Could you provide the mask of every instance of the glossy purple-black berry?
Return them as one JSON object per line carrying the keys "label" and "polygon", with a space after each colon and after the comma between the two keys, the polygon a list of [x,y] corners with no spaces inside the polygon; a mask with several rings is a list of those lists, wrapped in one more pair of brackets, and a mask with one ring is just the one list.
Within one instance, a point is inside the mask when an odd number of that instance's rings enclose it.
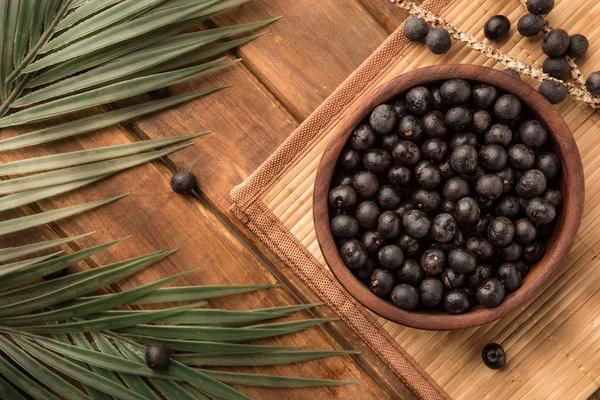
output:
{"label": "glossy purple-black berry", "polygon": [[[506,363],[506,356],[504,350],[500,345],[493,343],[486,345],[482,351],[482,358],[486,366],[491,369],[499,369],[503,367]],[[549,2],[553,4],[553,0],[548,1],[544,1],[547,3]],[[528,4],[533,1],[535,0],[528,0]]]}
{"label": "glossy purple-black berry", "polygon": [[416,144],[411,141],[405,140],[401,140],[394,149],[392,154],[394,159],[398,164],[408,166],[413,166],[417,164],[421,158],[421,152],[419,148]]}
{"label": "glossy purple-black berry", "polygon": [[373,172],[367,171],[360,171],[355,174],[352,181],[352,186],[358,195],[359,197],[366,198],[373,197],[377,192],[379,188],[379,181],[377,177]]}
{"label": "glossy purple-black berry", "polygon": [[458,222],[464,225],[470,225],[475,223],[479,218],[480,213],[480,209],[478,203],[473,198],[469,197],[464,197],[459,200],[456,203],[454,216]]}
{"label": "glossy purple-black berry", "polygon": [[356,239],[352,239],[345,242],[340,248],[340,255],[344,263],[348,268],[353,269],[358,269],[363,267],[367,264],[368,254],[367,250],[361,241]]}
{"label": "glossy purple-black berry", "polygon": [[558,210],[562,207],[564,199],[562,193],[558,190],[552,188],[548,188],[544,194],[543,193],[542,199],[546,201],[552,205],[557,210]]}
{"label": "glossy purple-black berry", "polygon": [[480,134],[485,133],[490,127],[492,120],[491,114],[484,110],[478,110],[473,113],[473,119],[471,124],[471,128],[475,133]]}
{"label": "glossy purple-black berry", "polygon": [[567,32],[561,29],[552,29],[544,39],[542,45],[542,51],[550,57],[559,57],[565,55],[569,47],[570,43],[570,38]]}
{"label": "glossy purple-black berry", "polygon": [[437,27],[430,30],[426,38],[427,45],[430,51],[434,54],[440,55],[446,53],[450,48],[452,44],[451,39],[449,33],[444,28]]}
{"label": "glossy purple-black berry", "polygon": [[389,183],[394,186],[398,187],[402,187],[407,185],[411,182],[412,176],[411,169],[403,166],[394,166],[388,170],[387,177]]}
{"label": "glossy purple-black berry", "polygon": [[436,191],[419,188],[414,191],[412,197],[412,201],[415,208],[424,212],[431,215],[435,215],[439,210],[441,206],[441,198],[440,194]]}
{"label": "glossy purple-black berry", "polygon": [[377,267],[378,267],[377,262],[372,259],[368,259],[366,265],[358,269],[353,270],[352,272],[361,280],[367,283],[370,281],[370,278],[373,273]]}
{"label": "glossy purple-black berry", "polygon": [[497,277],[501,280],[507,292],[513,292],[521,287],[522,281],[522,277],[515,264],[513,263],[504,263],[498,267],[496,273]]}
{"label": "glossy purple-black berry", "polygon": [[145,359],[146,365],[150,368],[154,370],[167,370],[169,366],[170,362],[169,353],[168,349],[164,346],[160,344],[151,344],[146,347],[145,352]]}
{"label": "glossy purple-black berry", "polygon": [[421,147],[421,154],[424,159],[432,161],[436,163],[440,163],[446,159],[448,155],[448,146],[447,142],[437,138],[432,138],[425,141]]}
{"label": "glossy purple-black berry", "polygon": [[510,29],[510,21],[506,16],[502,15],[497,15],[492,17],[488,20],[484,26],[484,33],[487,38],[492,41],[501,39],[505,37],[508,33]]}
{"label": "glossy purple-black berry", "polygon": [[392,159],[391,155],[387,152],[383,150],[379,149],[371,149],[364,154],[362,161],[365,168],[369,171],[377,173],[381,173],[385,172],[389,168],[392,163]]}
{"label": "glossy purple-black berry", "polygon": [[496,175],[492,174],[486,174],[478,179],[476,186],[476,192],[482,199],[487,200],[494,200],[498,198],[503,192],[503,186],[502,179]]}
{"label": "glossy purple-black berry", "polygon": [[440,171],[436,165],[429,161],[421,161],[415,166],[414,170],[414,174],[415,180],[420,187],[427,189],[432,189],[438,186],[441,180]]}
{"label": "glossy purple-black berry", "polygon": [[400,191],[396,188],[390,185],[383,185],[379,190],[377,194],[377,202],[381,209],[386,210],[396,209],[400,205],[401,199],[401,195]]}
{"label": "glossy purple-black berry", "polygon": [[512,168],[508,167],[505,167],[504,169],[496,173],[502,180],[503,184],[503,193],[506,194],[510,192],[513,188],[515,183],[515,174]]}
{"label": "glossy purple-black berry", "polygon": [[567,51],[567,56],[574,58],[579,58],[585,56],[589,48],[589,42],[587,38],[583,35],[579,34],[575,34],[570,36],[570,42],[569,47]]}
{"label": "glossy purple-black berry", "polygon": [[453,177],[446,182],[443,187],[443,193],[444,197],[454,203],[455,203],[462,198],[470,195],[471,191],[470,186],[467,181],[460,177]]}
{"label": "glossy purple-black berry", "polygon": [[190,193],[192,191],[197,188],[197,183],[195,175],[188,171],[177,171],[172,177],[170,181],[170,185],[172,190],[177,193],[182,194]]}
{"label": "glossy purple-black berry", "polygon": [[538,148],[545,145],[547,143],[549,134],[547,129],[540,121],[536,120],[527,120],[520,124],[519,131],[519,137],[522,142],[526,145],[532,148]]}
{"label": "glossy purple-black berry", "polygon": [[512,146],[508,150],[508,160],[510,165],[514,168],[522,170],[527,170],[533,167],[535,162],[535,155],[533,151],[528,147],[522,144],[517,144]]}
{"label": "glossy purple-black berry", "polygon": [[424,273],[417,261],[410,259],[406,259],[402,265],[394,273],[399,283],[405,283],[414,286],[416,286],[420,284],[424,277]]}
{"label": "glossy purple-black berry", "polygon": [[519,196],[528,199],[534,198],[542,195],[546,189],[547,183],[546,176],[540,171],[535,169],[531,169],[524,172],[515,187],[515,190]]}
{"label": "glossy purple-black berry", "polygon": [[478,163],[478,155],[477,151],[474,147],[466,145],[461,145],[454,149],[452,153],[450,158],[452,167],[457,173],[462,174],[469,174],[473,173],[477,169]]}
{"label": "glossy purple-black berry", "polygon": [[354,189],[350,186],[345,185],[335,187],[331,190],[328,197],[329,205],[333,208],[343,209],[347,209],[353,207],[357,204],[358,197]]}
{"label": "glossy purple-black berry", "polygon": [[485,132],[483,141],[485,145],[489,145],[494,144],[499,145],[503,147],[507,147],[511,143],[513,136],[511,129],[507,125],[501,124],[494,124]]}
{"label": "glossy purple-black berry", "polygon": [[420,142],[425,136],[424,130],[420,120],[416,117],[412,115],[406,115],[400,119],[398,130],[399,137],[403,140],[408,140],[416,142]]}
{"label": "glossy purple-black berry", "polygon": [[561,165],[559,157],[555,153],[551,152],[545,152],[537,156],[535,162],[535,168],[541,171],[545,176],[547,180],[551,180],[559,177],[561,172]]}
{"label": "glossy purple-black berry", "polygon": [[378,220],[381,213],[380,209],[376,203],[372,201],[363,201],[357,206],[355,214],[357,220],[360,226],[364,229],[369,230],[374,230],[377,226]]}
{"label": "glossy purple-black berry", "polygon": [[384,135],[380,135],[380,147],[387,152],[391,154],[396,146],[400,139],[399,135],[396,133],[389,133],[391,134]]}
{"label": "glossy purple-black berry", "polygon": [[470,237],[465,244],[465,248],[474,254],[479,262],[488,260],[493,255],[494,249],[492,244],[485,239],[481,237]]}
{"label": "glossy purple-black berry", "polygon": [[479,146],[479,141],[476,135],[471,132],[466,131],[460,132],[453,135],[450,141],[450,148],[453,152],[458,146],[467,145],[476,148]]}
{"label": "glossy purple-black berry", "polygon": [[457,232],[457,223],[454,217],[447,213],[439,213],[433,220],[430,230],[430,234],[433,239],[438,242],[442,243],[446,243],[451,241],[454,237]]}
{"label": "glossy purple-black berry", "polygon": [[497,99],[495,104],[493,112],[496,117],[500,119],[506,120],[510,120],[516,118],[521,112],[521,101],[515,96],[511,94],[506,94]]}
{"label": "glossy purple-black berry", "polygon": [[505,295],[505,288],[503,284],[499,279],[494,278],[490,278],[483,281],[476,290],[476,296],[478,303],[487,308],[495,307],[501,304],[504,299]]}
{"label": "glossy purple-black berry", "polygon": [[553,9],[554,5],[554,0],[528,0],[526,1],[528,12],[539,15],[545,15],[549,13]]}
{"label": "glossy purple-black berry", "polygon": [[544,21],[542,17],[538,15],[532,13],[528,13],[519,19],[517,26],[517,29],[520,34],[526,37],[532,37],[537,35],[544,30]]}
{"label": "glossy purple-black berry", "polygon": [[545,253],[545,246],[541,241],[536,241],[523,247],[523,259],[530,263],[535,263],[541,260]]}
{"label": "glossy purple-black berry", "polygon": [[444,252],[440,249],[427,249],[424,253],[421,259],[421,266],[425,273],[426,274],[431,276],[440,274],[446,266],[446,256]]}
{"label": "glossy purple-black berry", "polygon": [[440,87],[436,86],[432,88],[431,87],[430,91],[432,95],[432,100],[433,108],[436,110],[440,110],[444,108],[444,104],[442,98],[441,100],[440,91]]}
{"label": "glossy purple-black berry", "polygon": [[340,155],[339,161],[339,165],[344,169],[348,171],[354,171],[358,170],[361,164],[361,157],[360,153],[353,149],[349,148],[342,151]]}
{"label": "glossy purple-black berry", "polygon": [[495,103],[497,99],[497,92],[496,88],[490,85],[484,84],[477,84],[473,86],[471,97],[471,101],[473,106],[477,108],[484,109],[490,109]]}
{"label": "glossy purple-black berry", "polygon": [[398,284],[393,290],[391,294],[392,301],[398,308],[409,311],[414,309],[418,306],[419,302],[419,294],[418,290],[414,287],[410,285],[406,284]]}
{"label": "glossy purple-black berry", "polygon": [[487,233],[487,239],[491,244],[495,246],[502,247],[509,245],[512,241],[514,237],[514,233],[515,229],[512,221],[505,217],[494,217],[490,222]]}
{"label": "glossy purple-black berry", "polygon": [[586,80],[585,85],[587,89],[591,94],[596,96],[600,94],[600,71],[598,71],[590,74]]}
{"label": "glossy purple-black berry", "polygon": [[499,198],[495,206],[495,214],[499,216],[503,216],[512,219],[516,218],[519,214],[521,212],[519,200],[513,196],[504,196]]}
{"label": "glossy purple-black berry", "polygon": [[466,128],[471,124],[473,117],[472,113],[467,107],[463,106],[456,106],[451,108],[446,112],[445,117],[445,121],[448,128],[456,131],[460,131]]}
{"label": "glossy purple-black berry", "polygon": [[518,242],[512,241],[508,246],[499,248],[497,250],[498,254],[502,259],[503,261],[508,262],[514,262],[518,261],[521,257],[522,253],[522,248],[521,244],[517,243]]}
{"label": "glossy purple-black berry", "polygon": [[[558,104],[562,102],[566,97],[568,93],[566,87],[563,83],[551,80],[546,80],[539,85],[538,91],[552,104]],[[598,94],[600,94],[600,85],[599,87]],[[587,87],[587,80],[586,85]]]}
{"label": "glossy purple-black berry", "polygon": [[446,269],[441,273],[440,277],[445,286],[449,289],[454,289],[461,288],[465,285],[466,279],[466,275],[455,272],[453,269]]}
{"label": "glossy purple-black berry", "polygon": [[401,205],[396,209],[396,213],[402,218],[403,218],[405,213],[411,210],[415,209],[415,207],[411,200],[406,200],[405,202],[401,203]]}
{"label": "glossy purple-black berry", "polygon": [[381,267],[390,270],[395,270],[399,268],[404,261],[404,254],[402,250],[399,246],[395,245],[387,245],[382,247],[379,251],[377,255],[378,261]]}
{"label": "glossy purple-black berry", "polygon": [[551,204],[547,201],[541,198],[537,197],[530,200],[525,210],[526,214],[534,223],[539,224],[547,224],[551,222],[555,219],[556,215],[556,208]]}
{"label": "glossy purple-black berry", "polygon": [[444,117],[444,113],[438,110],[434,110],[436,111],[431,111],[422,117],[422,125],[426,135],[432,138],[439,138],[445,136],[447,132],[447,129]]}
{"label": "glossy purple-black berry", "polygon": [[354,237],[358,234],[359,230],[359,225],[357,220],[353,217],[346,215],[342,214],[334,217],[331,222],[331,228],[332,234],[335,238],[342,239],[346,239]]}
{"label": "glossy purple-black berry", "polygon": [[470,307],[470,301],[467,295],[464,291],[457,289],[452,289],[444,294],[443,304],[445,311],[451,314],[462,314],[466,312]]}
{"label": "glossy purple-black berry", "polygon": [[403,251],[406,257],[416,257],[419,253],[421,248],[420,241],[406,233],[400,236],[396,243]]}
{"label": "glossy purple-black berry", "polygon": [[440,96],[444,104],[448,107],[462,104],[466,103],[469,99],[471,95],[471,88],[470,84],[466,81],[462,79],[452,79],[444,82],[440,87]]}
{"label": "glossy purple-black berry", "polygon": [[372,292],[379,297],[384,298],[388,297],[391,293],[393,289],[396,285],[396,278],[392,272],[384,269],[376,269],[371,276],[369,286]]}
{"label": "glossy purple-black berry", "polygon": [[505,168],[508,160],[508,156],[506,150],[502,146],[494,144],[483,146],[479,151],[479,164],[491,171],[499,171]]}
{"label": "glossy purple-black berry", "polygon": [[524,244],[530,244],[536,239],[537,235],[537,230],[535,224],[530,220],[526,218],[521,218],[514,222],[515,229],[514,240],[519,243]]}
{"label": "glossy purple-black berry", "polygon": [[416,17],[410,17],[405,21],[404,28],[404,33],[408,40],[413,42],[417,42],[425,39],[428,33],[429,29],[428,25],[423,19]]}
{"label": "glossy purple-black berry", "polygon": [[440,279],[430,276],[424,278],[420,284],[419,289],[421,301],[425,306],[430,307],[436,307],[442,302],[444,290],[444,286]]}
{"label": "glossy purple-black berry", "polygon": [[376,136],[374,131],[370,125],[364,124],[358,127],[351,135],[349,143],[355,150],[360,151],[365,151],[371,149],[375,144],[376,140]]}
{"label": "glossy purple-black berry", "polygon": [[370,125],[377,133],[382,134],[387,134],[391,132],[396,126],[398,122],[398,115],[395,110],[393,106],[389,104],[381,104],[374,109],[371,114],[370,119]]}
{"label": "glossy purple-black berry", "polygon": [[368,253],[373,254],[378,252],[381,247],[383,240],[376,231],[366,231],[361,234],[360,239],[363,244],[367,250]]}
{"label": "glossy purple-black berry", "polygon": [[547,74],[556,79],[564,80],[570,76],[571,69],[568,62],[564,56],[562,57],[548,57],[544,62],[542,66],[543,72]]}
{"label": "glossy purple-black berry", "polygon": [[391,239],[395,238],[399,236],[401,232],[401,224],[400,217],[393,211],[384,211],[380,216],[378,221],[377,230],[380,236],[384,239]]}
{"label": "glossy purple-black berry", "polygon": [[477,259],[475,255],[471,252],[462,248],[458,248],[451,251],[448,255],[448,264],[451,269],[458,273],[465,274],[469,274],[475,271],[477,264]]}
{"label": "glossy purple-black berry", "polygon": [[406,108],[406,105],[405,100],[401,99],[396,101],[392,104],[399,118],[401,118],[406,115],[408,114],[408,112]]}
{"label": "glossy purple-black berry", "polygon": [[467,283],[472,287],[478,288],[483,282],[490,278],[493,274],[493,270],[491,266],[486,264],[481,264],[476,267],[475,271],[467,276]]}
{"label": "glossy purple-black berry", "polygon": [[402,220],[404,228],[409,235],[415,238],[421,238],[426,236],[429,232],[431,222],[427,215],[423,211],[417,210],[410,210],[405,213]]}
{"label": "glossy purple-black berry", "polygon": [[430,92],[427,88],[422,86],[418,86],[411,89],[407,92],[405,99],[407,110],[410,114],[418,116],[422,116],[426,114],[432,107],[432,97]]}

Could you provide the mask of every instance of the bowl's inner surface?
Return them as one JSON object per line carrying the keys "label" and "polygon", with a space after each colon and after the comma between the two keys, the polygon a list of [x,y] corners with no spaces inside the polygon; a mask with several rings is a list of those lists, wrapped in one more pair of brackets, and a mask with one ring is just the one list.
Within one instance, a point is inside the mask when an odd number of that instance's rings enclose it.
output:
{"label": "bowl's inner surface", "polygon": [[[581,175],[579,155],[567,126],[551,105],[529,86],[501,72],[481,67],[465,66],[446,66],[451,68],[433,67],[403,75],[381,88],[350,113],[344,121],[326,151],[319,168],[315,190],[315,221],[318,239],[328,264],[342,284],[361,302],[370,309],[384,317],[406,325],[428,329],[455,329],[478,325],[497,319],[524,304],[555,270],[568,253],[573,241],[580,217],[573,217],[565,211],[582,203],[583,193],[575,193],[574,187],[568,183]],[[500,306],[488,309],[478,306],[461,315],[452,315],[441,311],[421,309],[408,312],[395,307],[390,301],[379,298],[345,266],[340,257],[329,227],[329,222],[332,217],[327,203],[327,196],[337,172],[336,167],[339,156],[354,129],[359,125],[366,122],[373,108],[380,104],[390,102],[416,86],[432,86],[454,78],[466,79],[470,84],[485,83],[495,86],[499,96],[510,92],[522,100],[523,114],[543,122],[549,130],[552,150],[559,156],[562,166],[559,190],[564,194],[564,205],[555,219],[554,231],[546,243],[546,253],[543,259],[534,265],[523,280],[521,288],[508,295]],[[578,162],[572,160],[574,153]]]}

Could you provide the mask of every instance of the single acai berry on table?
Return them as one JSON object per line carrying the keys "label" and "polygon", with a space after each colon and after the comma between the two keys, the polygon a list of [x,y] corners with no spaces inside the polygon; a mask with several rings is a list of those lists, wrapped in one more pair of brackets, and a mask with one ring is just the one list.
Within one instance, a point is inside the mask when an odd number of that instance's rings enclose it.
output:
{"label": "single acai berry on table", "polygon": [[587,38],[583,35],[579,34],[575,34],[570,36],[570,42],[569,47],[567,51],[567,56],[574,58],[579,58],[585,56],[589,48],[589,42]]}
{"label": "single acai berry on table", "polygon": [[171,189],[175,192],[180,194],[184,194],[192,192],[197,186],[196,176],[189,171],[176,171],[171,178],[170,183]]}
{"label": "single acai berry on table", "polygon": [[526,37],[532,37],[537,35],[544,30],[544,21],[542,17],[538,15],[532,13],[528,13],[519,19],[517,26],[517,29],[520,34]]}
{"label": "single acai berry on table", "polygon": [[556,79],[564,80],[570,76],[571,69],[569,64],[565,57],[548,57],[544,62],[542,66],[543,72],[547,74]]}
{"label": "single acai berry on table", "polygon": [[554,5],[554,0],[527,0],[526,4],[529,12],[534,14],[541,15],[545,15],[549,13],[553,9]]}
{"label": "single acai berry on table", "polygon": [[[558,82],[553,80],[544,80],[540,85],[538,89],[539,93],[543,95],[551,104],[558,104],[564,101],[568,94],[566,86],[562,82]],[[599,80],[598,92],[600,95],[600,82]],[[589,80],[589,76],[586,82],[586,86],[589,90],[587,83]]]}
{"label": "single acai berry on table", "polygon": [[570,43],[570,37],[567,32],[561,29],[552,29],[544,39],[542,45],[542,51],[550,57],[559,57],[565,55],[569,47]]}
{"label": "single acai berry on table", "polygon": [[596,71],[596,72],[591,73],[586,80],[585,85],[587,89],[591,94],[596,96],[600,94],[600,71]]}
{"label": "single acai berry on table", "polygon": [[487,39],[494,41],[506,37],[510,29],[510,21],[506,16],[502,15],[497,15],[492,17],[488,20],[484,26],[484,33]]}
{"label": "single acai berry on table", "polygon": [[168,349],[164,346],[160,344],[151,344],[146,347],[145,354],[145,360],[148,367],[154,370],[167,370],[169,366],[170,362],[169,353]]}
{"label": "single acai berry on table", "polygon": [[423,19],[416,17],[410,17],[405,21],[404,28],[404,33],[407,38],[411,41],[415,42],[420,41],[425,39],[428,33],[429,29],[428,25]]}
{"label": "single acai berry on table", "polygon": [[[499,369],[503,367],[506,363],[506,356],[504,350],[500,344],[492,343],[485,346],[482,351],[482,358],[486,366],[491,369]],[[528,5],[531,1],[533,0],[528,0]],[[552,5],[554,0],[551,0]]]}
{"label": "single acai berry on table", "polygon": [[452,45],[450,35],[444,28],[437,27],[430,30],[426,38],[426,42],[429,49],[432,53],[438,55],[446,53],[450,49]]}

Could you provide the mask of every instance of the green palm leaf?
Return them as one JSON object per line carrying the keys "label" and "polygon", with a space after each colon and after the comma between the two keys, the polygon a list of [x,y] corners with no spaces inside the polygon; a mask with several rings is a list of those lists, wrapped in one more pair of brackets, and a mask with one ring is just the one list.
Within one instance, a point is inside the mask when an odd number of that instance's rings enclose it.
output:
{"label": "green palm leaf", "polygon": [[[5,82],[13,69],[13,63],[14,47],[19,10],[19,0],[3,0],[4,7],[2,7],[4,16],[3,24],[0,28],[3,32],[2,36],[3,40],[1,51],[0,68],[0,82]],[[5,102],[9,95],[9,85],[7,84],[0,85],[1,100]]]}
{"label": "green palm leaf", "polygon": [[86,237],[94,233],[92,232],[80,235],[48,241],[23,246],[0,249],[0,263],[26,256],[42,251],[67,243]]}
{"label": "green palm leaf", "polygon": [[43,0],[34,0],[36,4],[33,8],[33,14],[34,12],[32,23],[30,36],[29,41],[29,47],[30,51],[34,48],[41,36],[44,22],[45,14],[45,5]]}
{"label": "green palm leaf", "polygon": [[136,300],[133,304],[139,305],[155,303],[189,301],[193,301],[234,294],[238,294],[277,287],[277,285],[241,285],[239,286],[207,286],[185,287],[175,287],[162,289]]}
{"label": "green palm leaf", "polygon": [[17,22],[14,41],[13,56],[13,60],[14,66],[19,65],[25,54],[27,47],[32,26],[32,22],[35,5],[35,1],[20,1]]}
{"label": "green palm leaf", "polygon": [[63,251],[59,251],[59,252],[31,259],[17,262],[0,266],[0,271],[5,272],[16,269],[28,267],[42,262],[52,258],[58,255],[63,253]]}
{"label": "green palm leaf", "polygon": [[6,399],[19,400],[27,400],[27,398],[25,397],[8,382],[4,378],[0,376],[0,398]]}
{"label": "green palm leaf", "polygon": [[358,352],[345,351],[282,351],[277,353],[234,355],[225,354],[215,355],[183,354],[179,354],[172,356],[176,360],[190,366],[212,366],[229,367],[252,366],[265,366],[284,365],[336,356],[340,356],[354,354],[358,354]]}
{"label": "green palm leaf", "polygon": [[[85,3],[82,1],[75,1],[68,7],[77,9],[65,17],[56,27],[56,31],[59,32],[72,26],[79,22],[108,8],[122,1],[123,0],[107,0],[103,1],[89,1]],[[76,3],[82,3],[79,5]]]}
{"label": "green palm leaf", "polygon": [[224,383],[251,386],[277,387],[280,388],[291,388],[314,387],[323,386],[327,387],[332,386],[343,386],[353,384],[357,382],[349,381],[323,380],[306,378],[296,378],[281,376],[224,372],[208,370],[199,370],[210,376],[215,378]]}

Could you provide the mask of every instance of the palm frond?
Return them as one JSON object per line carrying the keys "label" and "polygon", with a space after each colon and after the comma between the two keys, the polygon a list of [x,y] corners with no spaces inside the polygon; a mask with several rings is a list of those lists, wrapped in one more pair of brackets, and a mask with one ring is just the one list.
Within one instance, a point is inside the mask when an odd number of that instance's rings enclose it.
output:
{"label": "palm frond", "polygon": [[[0,250],[0,380],[0,398],[21,399],[113,399],[240,400],[249,398],[230,384],[282,387],[332,386],[350,383],[327,380],[203,370],[197,367],[223,367],[280,365],[354,354],[346,351],[302,350],[295,346],[275,346],[240,343],[298,332],[333,321],[329,319],[280,320],[320,304],[297,305],[244,311],[205,309],[206,299],[273,288],[277,285],[202,286],[166,287],[194,269],[123,291],[112,292],[104,289],[168,257],[174,251],[162,250],[64,275],[56,274],[119,243],[122,239],[81,249],[71,242],[87,237],[90,233]],[[224,87],[157,100],[137,102],[121,109],[113,103],[199,77],[235,64],[224,53],[259,37],[261,33],[250,33],[277,19],[211,29],[181,32],[248,0],[0,0],[0,128],[50,120],[46,127],[0,140],[0,152],[34,146],[106,128],[214,93]],[[160,158],[190,145],[183,143],[206,133],[199,133],[5,162],[0,167],[0,210],[10,210],[79,189],[120,172]],[[0,221],[0,235],[7,235],[89,211],[124,197],[116,197]],[[147,366],[143,355],[146,344],[162,344],[171,351],[169,371],[155,371]],[[52,123],[54,118],[85,109],[95,109],[85,117],[64,123]],[[80,250],[58,249],[64,244]]]}

